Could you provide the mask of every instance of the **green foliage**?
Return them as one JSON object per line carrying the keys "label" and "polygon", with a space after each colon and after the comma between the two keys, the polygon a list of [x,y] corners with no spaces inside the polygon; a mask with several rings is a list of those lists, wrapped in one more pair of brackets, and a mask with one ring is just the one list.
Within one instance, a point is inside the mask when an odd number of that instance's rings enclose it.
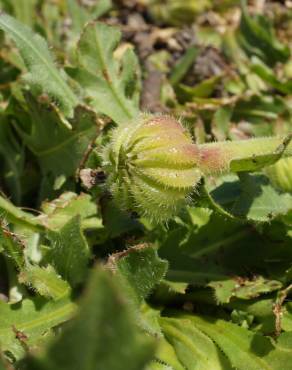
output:
{"label": "green foliage", "polygon": [[122,258],[117,257],[118,260],[116,262],[113,254],[112,258],[114,264],[111,268],[117,269],[118,275],[121,276],[121,279],[125,279],[131,290],[133,299],[139,304],[151,293],[155,286],[164,276],[167,270],[167,261],[162,260],[158,257],[157,252],[152,246],[143,245],[128,250],[128,253],[124,252],[124,257]]}
{"label": "green foliage", "polygon": [[85,276],[90,255],[89,247],[81,229],[80,215],[76,215],[71,219],[58,231],[49,231],[47,236],[51,243],[51,246],[48,258],[51,263],[62,277],[67,280],[73,285],[81,282]]}
{"label": "green foliage", "polygon": [[73,108],[77,101],[75,96],[61,73],[56,67],[53,59],[46,42],[42,37],[31,32],[29,28],[8,15],[2,14],[0,20],[0,28],[12,38],[16,45],[21,55],[28,70],[28,73],[24,76],[27,82],[40,93],[48,94],[54,102],[55,100],[65,115],[71,116],[73,112]]}
{"label": "green foliage", "polygon": [[[11,305],[0,301],[1,322],[0,320],[0,344],[2,350],[17,359],[21,358],[25,353],[26,346],[36,348],[44,342],[50,339],[51,335],[50,330],[54,327],[71,318],[76,309],[76,305],[67,299],[56,301],[47,301],[39,297],[36,299],[29,299],[23,300],[21,304],[17,304]],[[19,335],[16,335],[18,331]]]}
{"label": "green foliage", "polygon": [[[132,49],[127,49],[118,57],[113,54],[117,47],[121,37],[120,32],[116,29],[101,23],[89,23],[85,28],[78,43],[77,51],[78,67],[68,71],[72,77],[77,80],[84,90],[84,95],[89,102],[96,110],[105,114],[112,118],[115,122],[119,123],[127,121],[137,115],[138,109],[138,92],[137,59]],[[95,86],[99,86],[98,90]]]}
{"label": "green foliage", "polygon": [[[97,269],[93,273],[79,312],[77,317],[64,331],[61,336],[49,349],[45,358],[41,360],[32,359],[28,361],[29,368],[35,369],[46,370],[59,368],[64,370],[83,369],[89,370],[97,369],[122,370],[126,367],[130,370],[140,370],[147,362],[153,352],[153,345],[150,340],[143,338],[131,320],[131,312],[125,303],[117,281],[114,281],[108,274]],[[110,314],[111,320],[106,320]],[[68,356],[63,356],[65,352]]]}
{"label": "green foliage", "polygon": [[[292,14],[288,2],[192,1],[179,0],[130,2],[119,1],[113,9],[110,0],[84,1],[0,0],[1,13],[0,90],[0,369],[13,370],[143,370],[291,370],[292,320],[291,288],[292,276],[292,204],[289,166],[292,153],[291,134],[291,36]],[[167,222],[160,222],[171,215]]]}
{"label": "green foliage", "polygon": [[248,14],[246,6],[246,1],[242,0],[242,15],[240,27],[241,34],[243,45],[247,50],[250,54],[257,55],[266,62],[271,65],[273,65],[277,62],[286,62],[290,55],[290,51],[288,46],[281,44],[276,37],[273,29],[270,22],[264,17],[260,15],[255,19],[254,19]]}
{"label": "green foliage", "polygon": [[[205,334],[209,338],[214,341],[225,355],[229,361],[232,368],[257,370],[268,369],[274,369],[272,370],[287,368],[287,362],[291,355],[288,350],[273,343],[272,340],[258,334],[255,334],[245,329],[231,323],[218,319],[214,322],[208,318],[188,315],[178,316],[189,321],[189,326],[193,325]],[[229,369],[225,365],[224,369]]]}
{"label": "green foliage", "polygon": [[163,317],[160,321],[163,332],[166,338],[169,342],[173,346],[181,364],[188,369],[194,368],[195,369],[209,369],[220,370],[224,369],[228,370],[232,368],[225,357],[218,349],[214,342],[205,334],[194,325],[191,320],[185,319],[178,319]]}

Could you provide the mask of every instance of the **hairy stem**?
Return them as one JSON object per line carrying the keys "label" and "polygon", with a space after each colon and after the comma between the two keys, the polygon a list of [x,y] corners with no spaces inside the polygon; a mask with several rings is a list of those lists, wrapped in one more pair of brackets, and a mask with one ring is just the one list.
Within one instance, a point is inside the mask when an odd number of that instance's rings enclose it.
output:
{"label": "hairy stem", "polygon": [[285,137],[278,137],[256,138],[247,140],[219,142],[198,145],[199,157],[197,165],[204,174],[212,174],[228,172],[253,171],[257,170],[265,166],[273,164],[282,157],[288,157],[292,156],[292,141],[291,143],[292,134]]}

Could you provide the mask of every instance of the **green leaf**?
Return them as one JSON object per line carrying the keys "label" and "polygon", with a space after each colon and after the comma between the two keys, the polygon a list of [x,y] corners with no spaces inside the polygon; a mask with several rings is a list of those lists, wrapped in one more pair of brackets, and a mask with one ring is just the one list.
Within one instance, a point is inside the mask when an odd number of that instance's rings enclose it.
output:
{"label": "green leaf", "polygon": [[207,98],[213,94],[214,90],[218,83],[222,78],[222,75],[216,75],[206,79],[193,87],[187,86],[189,85],[179,84],[176,88],[176,90],[179,97],[183,102],[188,101],[192,101],[196,98]]}
{"label": "green leaf", "polygon": [[179,319],[163,317],[160,320],[162,330],[168,342],[173,346],[177,356],[184,369],[201,369],[224,370],[231,370],[231,367],[228,361],[208,336],[194,325],[192,321],[187,319]]}
{"label": "green leaf", "polygon": [[25,160],[24,148],[22,144],[17,141],[15,135],[13,134],[12,127],[6,118],[1,115],[0,128],[0,157],[3,164],[3,169],[2,175],[11,196],[15,203],[19,204],[21,199],[22,194],[21,177],[23,173],[23,169]]}
{"label": "green leaf", "polygon": [[241,277],[226,280],[218,281],[213,281],[207,285],[214,288],[217,302],[220,303],[228,303],[231,298],[247,299],[251,299],[257,297],[261,294],[272,292],[281,289],[282,283],[278,281],[274,280],[269,280],[259,276],[252,280],[244,278],[239,278]]}
{"label": "green leaf", "polygon": [[40,36],[32,32],[30,28],[19,22],[10,16],[5,14],[0,14],[0,28],[4,31],[12,38],[20,52],[28,70],[26,77],[26,81],[32,86],[37,89],[37,93],[44,93],[49,95],[53,101],[56,101],[66,116],[72,116],[74,107],[76,104],[77,100],[60,71],[56,68],[55,63],[50,53],[46,41]]}
{"label": "green leaf", "polygon": [[156,362],[153,362],[144,369],[146,370],[174,370],[174,368],[170,366],[154,361]]}
{"label": "green leaf", "polygon": [[188,319],[193,325],[204,333],[217,344],[220,349],[227,357],[233,367],[239,370],[279,370],[288,369],[287,365],[290,361],[292,353],[291,348],[285,348],[274,343],[271,339],[255,333],[244,328],[223,320],[219,319],[214,320],[210,318],[206,318],[193,315],[179,315],[179,319]]}
{"label": "green leaf", "polygon": [[92,3],[90,7],[83,5],[77,0],[66,0],[67,10],[68,8],[68,14],[72,21],[72,28],[75,34],[79,35],[83,28],[86,23],[90,21],[95,20],[101,16],[109,10],[112,6],[111,0],[101,0],[96,3]]}
{"label": "green leaf", "polygon": [[[156,354],[155,358],[160,362],[168,365],[165,365],[166,369],[177,370],[182,370],[186,369],[182,366],[182,364],[179,360],[174,348],[165,338],[162,334],[162,332],[160,333],[161,337],[159,341],[159,345]],[[150,369],[152,369],[151,366]],[[159,320],[158,323],[159,325]]]}
{"label": "green leaf", "polygon": [[124,299],[118,279],[115,279],[106,272],[96,268],[92,275],[85,295],[81,304],[80,312],[61,335],[59,339],[52,345],[44,359],[40,360],[31,359],[29,362],[29,369],[48,370],[62,369],[63,370],[96,370],[100,369],[113,370],[141,370],[153,356],[153,343],[147,338],[143,337],[133,322],[132,316],[132,312]]}
{"label": "green leaf", "polygon": [[241,36],[242,36],[240,40],[245,48],[250,54],[257,55],[269,65],[273,65],[277,62],[286,62],[289,58],[290,54],[289,47],[279,42],[275,35],[275,33],[267,17],[260,15],[253,18],[247,13],[246,0],[242,0],[242,14],[240,26]]}
{"label": "green leaf", "polygon": [[266,177],[260,175],[256,176],[248,175],[241,176],[241,194],[232,207],[232,212],[237,215],[246,217],[255,221],[269,221],[277,216],[286,214],[292,207],[292,197],[287,194],[281,194],[274,189]]}
{"label": "green leaf", "polygon": [[46,267],[40,267],[36,265],[31,265],[27,267],[20,273],[19,278],[20,283],[23,283],[35,289],[38,294],[47,298],[51,298],[55,300],[58,300],[69,296],[71,291],[69,284],[60,277],[56,272],[53,267],[49,265]]}
{"label": "green leaf", "polygon": [[104,202],[102,209],[103,223],[105,227],[111,238],[114,238],[126,233],[136,230],[142,229],[141,224],[136,220],[131,217],[127,211],[121,210],[114,200],[109,200],[106,202]]}
{"label": "green leaf", "polygon": [[24,251],[25,247],[24,243],[20,240],[18,236],[12,232],[4,222],[0,220],[0,250],[3,249],[5,255],[13,261],[18,269],[22,269],[23,268],[25,263],[24,258]]}
{"label": "green leaf", "polygon": [[232,115],[232,108],[228,106],[223,106],[225,107],[220,107],[215,113],[213,117],[212,126],[212,131],[218,141],[220,141],[224,140],[228,137],[228,133],[230,128],[230,123]]}
{"label": "green leaf", "polygon": [[19,208],[15,206],[10,202],[6,199],[4,197],[0,196],[0,215],[3,219],[15,224],[22,225],[30,229],[35,230],[43,230],[43,226],[37,220],[33,215],[23,211]]}
{"label": "green leaf", "polygon": [[11,1],[13,8],[15,17],[21,22],[31,27],[32,27],[35,20],[34,15],[35,6],[36,6],[38,0],[11,0]]}
{"label": "green leaf", "polygon": [[173,86],[177,85],[184,77],[187,73],[190,68],[193,64],[198,54],[198,48],[196,47],[189,47],[181,59],[177,62],[172,71],[170,77],[170,81]]}
{"label": "green leaf", "polygon": [[[35,299],[33,300],[27,299],[19,303],[13,305],[0,301],[0,346],[2,351],[11,353],[16,359],[20,359],[25,353],[26,346],[33,347],[38,347],[41,343],[49,338],[49,333],[52,328],[71,318],[76,309],[76,305],[67,299],[55,302],[53,301],[48,302],[43,299]],[[17,337],[16,332],[22,335],[23,341]]]}
{"label": "green leaf", "polygon": [[[50,202],[42,202],[42,209],[45,214],[40,215],[38,218],[39,221],[49,229],[56,230],[62,228],[73,216],[79,215],[81,220],[81,224],[92,217],[97,215],[97,206],[93,199],[92,199],[90,195],[84,193],[79,195],[75,193],[71,192],[62,193],[60,197]],[[102,227],[100,219],[98,226]]]}
{"label": "green leaf", "polygon": [[[223,280],[227,277],[222,267],[212,261],[203,258],[203,260],[192,258],[192,250],[188,249],[188,245],[184,246],[184,242],[188,239],[187,231],[183,228],[177,228],[168,232],[164,242],[162,242],[159,251],[159,256],[164,259],[168,260],[169,264],[169,269],[167,272],[166,278],[174,282],[178,282],[191,283],[197,285],[205,285],[211,281]],[[194,251],[194,257],[196,256],[195,241],[190,239],[190,245]],[[216,231],[208,229],[207,233],[211,238],[211,245],[213,245],[212,240],[212,233],[218,232],[217,231],[215,226]],[[199,239],[197,242],[198,249],[203,249]],[[206,236],[202,235],[202,240],[206,241]],[[199,255],[204,257],[204,252]],[[220,248],[220,241],[217,247]]]}
{"label": "green leaf", "polygon": [[[52,174],[55,178],[62,175],[66,177],[74,175],[83,158],[84,154],[92,140],[97,137],[99,131],[99,127],[95,113],[85,107],[79,106],[74,110],[74,118],[70,121],[72,129],[66,127],[57,110],[49,104],[37,102],[31,95],[27,95],[26,100],[29,113],[29,117],[23,111],[19,118],[19,122],[15,127],[25,143],[38,159],[42,171],[44,175]],[[25,127],[22,120],[27,123]],[[31,127],[27,127],[29,122]]]}
{"label": "green leaf", "polygon": [[132,50],[128,48],[119,59],[114,53],[121,38],[121,34],[119,30],[102,23],[89,23],[85,28],[78,44],[77,54],[79,67],[75,69],[68,70],[68,73],[79,82],[91,104],[94,108],[112,118],[115,122],[119,123],[130,120],[138,114],[138,92],[137,59]]}
{"label": "green leaf", "polygon": [[[253,175],[245,173],[240,175],[240,182],[235,177],[231,180],[222,183],[214,189],[209,189],[210,194],[214,201],[224,208],[227,212],[236,217],[242,218],[259,222],[265,222],[270,221],[280,215],[285,215],[288,211],[292,209],[292,198],[290,194],[281,193],[273,187],[269,180],[266,176],[258,174]],[[214,185],[213,181],[212,188]]]}
{"label": "green leaf", "polygon": [[71,285],[75,285],[83,281],[84,278],[87,273],[87,265],[89,261],[90,255],[89,247],[81,229],[80,216],[76,215],[70,220],[58,231],[49,230],[47,235],[51,243],[51,249],[49,253],[49,260],[56,270],[65,280],[69,281]]}
{"label": "green leaf", "polygon": [[162,279],[166,272],[168,264],[167,261],[160,259],[154,247],[145,245],[133,247],[123,252],[111,256],[109,262],[110,267],[117,270],[122,279],[125,279],[132,293],[132,296],[136,302],[140,304],[151,292],[157,283],[158,284]]}
{"label": "green leaf", "polygon": [[285,81],[281,81],[276,77],[275,72],[262,62],[258,59],[255,56],[252,60],[251,70],[254,72],[266,82],[274,88],[280,92],[288,95],[292,93],[292,82],[291,80]]}

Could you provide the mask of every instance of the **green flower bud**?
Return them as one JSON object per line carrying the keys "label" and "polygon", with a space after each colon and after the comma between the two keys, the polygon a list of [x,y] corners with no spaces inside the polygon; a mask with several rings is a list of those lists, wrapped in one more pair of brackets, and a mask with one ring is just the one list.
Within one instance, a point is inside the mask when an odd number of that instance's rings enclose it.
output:
{"label": "green flower bud", "polygon": [[107,174],[110,189],[117,203],[125,209],[133,209],[146,216],[159,221],[169,218],[185,203],[188,196],[201,178],[201,172],[197,167],[198,149],[180,123],[168,116],[162,116],[140,115],[136,121],[120,126],[113,131],[111,141],[104,151],[104,167]]}
{"label": "green flower bud", "polygon": [[283,191],[292,193],[292,158],[282,158],[275,164],[271,166],[270,166],[266,169],[266,173],[274,185]]}
{"label": "green flower bud", "polygon": [[216,175],[229,172],[256,171],[273,163],[278,160],[279,156],[283,158],[267,171],[274,171],[274,180],[283,190],[291,191],[292,176],[289,170],[292,160],[284,159],[292,156],[292,136],[259,138],[232,142],[217,142],[198,145],[193,144],[191,139],[179,122],[169,116],[139,115],[135,121],[118,126],[113,132],[110,142],[104,150],[103,155],[104,162],[103,166],[107,174],[109,187],[118,205],[125,209],[132,209],[157,221],[168,219],[181,207],[185,204],[188,197],[200,179],[202,175]]}

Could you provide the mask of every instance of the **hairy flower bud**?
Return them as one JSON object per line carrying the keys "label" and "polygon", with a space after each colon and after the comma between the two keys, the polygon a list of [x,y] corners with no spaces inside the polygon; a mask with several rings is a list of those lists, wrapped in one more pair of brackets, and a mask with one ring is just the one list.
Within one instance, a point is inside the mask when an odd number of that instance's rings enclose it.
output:
{"label": "hairy flower bud", "polygon": [[276,164],[276,173],[275,180],[283,190],[291,191],[292,178],[289,169],[292,160],[283,159],[292,156],[292,134],[282,137],[276,137],[256,138],[247,140],[219,142],[195,145],[180,123],[170,116],[157,116],[142,114],[132,122],[118,126],[113,132],[110,142],[104,150],[103,155],[104,162],[103,167],[107,174],[109,187],[118,205],[125,209],[132,209],[157,221],[165,220],[175,214],[180,207],[185,204],[187,198],[202,176],[215,175],[231,172],[250,171],[257,171],[276,162],[280,157],[284,158]]}
{"label": "hairy flower bud", "polygon": [[131,208],[158,221],[168,219],[185,203],[188,196],[201,177],[201,173],[196,165],[198,154],[197,146],[193,144],[190,137],[178,121],[168,116],[162,116],[140,115],[136,121],[119,127],[113,131],[111,141],[104,151],[104,167],[108,175],[108,179],[111,191],[117,203],[127,209]]}
{"label": "hairy flower bud", "polygon": [[282,158],[275,164],[271,166],[266,169],[266,173],[274,185],[283,191],[292,193],[292,158]]}

